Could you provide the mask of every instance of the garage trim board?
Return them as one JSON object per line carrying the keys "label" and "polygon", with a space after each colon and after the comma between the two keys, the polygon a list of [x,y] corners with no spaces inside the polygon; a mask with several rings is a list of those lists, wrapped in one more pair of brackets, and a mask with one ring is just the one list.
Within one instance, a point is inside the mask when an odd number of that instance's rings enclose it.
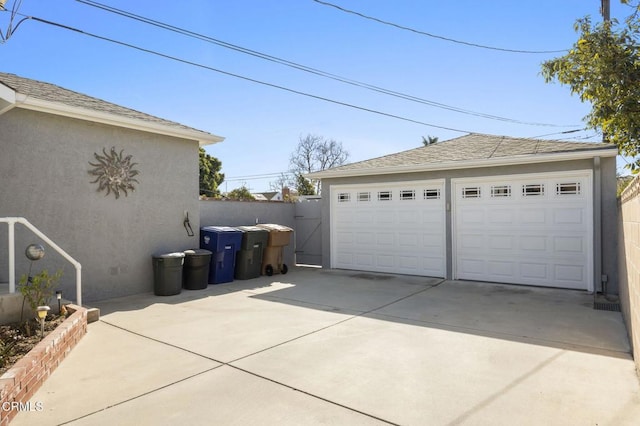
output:
{"label": "garage trim board", "polygon": [[586,171],[452,179],[452,224],[453,278],[579,289],[593,291],[593,224],[592,171]]}
{"label": "garage trim board", "polygon": [[444,179],[438,180],[414,181],[375,184],[331,185],[331,267],[336,268],[439,277],[446,277],[446,235],[445,194]]}

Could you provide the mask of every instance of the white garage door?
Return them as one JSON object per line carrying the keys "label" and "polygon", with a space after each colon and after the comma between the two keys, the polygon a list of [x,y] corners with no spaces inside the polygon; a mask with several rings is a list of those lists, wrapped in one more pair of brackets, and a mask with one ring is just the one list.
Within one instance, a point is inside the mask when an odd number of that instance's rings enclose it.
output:
{"label": "white garage door", "polygon": [[445,277],[445,197],[443,181],[412,181],[402,183],[367,185],[333,186],[331,192],[331,233],[332,267],[336,268],[440,277]]}
{"label": "white garage door", "polygon": [[489,180],[461,179],[453,181],[454,219],[454,278],[593,290],[591,171],[574,173],[525,175],[493,177]]}

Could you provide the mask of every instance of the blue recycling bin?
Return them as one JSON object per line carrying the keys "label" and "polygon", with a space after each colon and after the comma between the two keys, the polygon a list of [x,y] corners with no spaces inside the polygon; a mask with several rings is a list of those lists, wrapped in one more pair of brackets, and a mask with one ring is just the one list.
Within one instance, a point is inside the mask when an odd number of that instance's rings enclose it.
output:
{"label": "blue recycling bin", "polygon": [[243,232],[235,228],[223,226],[207,226],[200,229],[200,248],[208,250],[212,252],[210,267],[208,280],[209,284],[219,284],[233,281],[234,275],[236,256],[237,251],[241,248],[242,237]]}

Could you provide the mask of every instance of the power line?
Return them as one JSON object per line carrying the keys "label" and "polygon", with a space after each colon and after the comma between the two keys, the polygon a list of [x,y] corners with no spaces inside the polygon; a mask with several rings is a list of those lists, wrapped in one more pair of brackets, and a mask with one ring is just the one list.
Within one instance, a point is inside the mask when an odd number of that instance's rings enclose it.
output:
{"label": "power line", "polygon": [[91,0],[76,0],[77,2],[134,20],[183,35],[256,57],[316,75],[387,95],[422,104],[463,114],[494,120],[526,125],[554,127],[574,127],[577,125],[562,125],[524,121],[465,109],[418,97],[395,91],[344,77],[277,57],[226,42],[198,33],[126,11]]}
{"label": "power line", "polygon": [[331,7],[346,13],[351,14],[386,25],[418,34],[450,42],[469,46],[479,48],[512,53],[531,54],[543,54],[567,52],[567,49],[559,50],[555,50],[537,51],[529,50],[511,49],[485,45],[454,39],[438,35],[415,29],[377,18],[355,11],[327,2],[319,0],[311,0],[317,3],[326,6]]}
{"label": "power line", "polygon": [[232,77],[296,94],[307,97],[362,111],[417,124],[430,127],[462,133],[473,133],[472,131],[443,126],[430,123],[360,106],[289,88],[233,73],[202,64],[173,56],[156,51],[106,37],[84,31],[73,27],[32,16],[26,16],[26,18],[32,20],[52,26],[68,30],[83,35],[116,44],[160,57],[211,71]]}

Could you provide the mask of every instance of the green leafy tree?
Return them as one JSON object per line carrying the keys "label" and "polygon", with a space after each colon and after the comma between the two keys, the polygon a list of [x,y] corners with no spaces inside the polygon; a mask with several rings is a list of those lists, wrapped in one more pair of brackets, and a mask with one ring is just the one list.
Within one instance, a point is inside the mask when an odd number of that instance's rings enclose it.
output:
{"label": "green leafy tree", "polygon": [[296,189],[299,195],[316,195],[315,188],[311,181],[307,179],[301,174],[297,174],[296,179]]}
{"label": "green leafy tree", "polygon": [[227,194],[227,198],[231,199],[232,200],[247,201],[256,200],[245,185],[244,185],[239,188],[237,188],[231,191]]}
{"label": "green leafy tree", "polygon": [[[547,82],[557,81],[570,87],[572,94],[577,94],[583,102],[591,103],[591,112],[584,118],[588,128],[602,132],[606,141],[617,145],[622,154],[636,159],[629,167],[636,174],[640,166],[638,155],[640,146],[640,45],[638,41],[640,34],[640,6],[634,5],[634,12],[621,25],[615,20],[594,24],[588,16],[576,21],[575,29],[579,36],[578,40],[568,52],[563,56],[542,63],[542,74]],[[620,1],[627,5],[627,0]]]}
{"label": "green leafy tree", "polygon": [[224,174],[220,173],[222,164],[218,159],[206,153],[205,149],[201,148],[199,150],[199,194],[211,197],[217,197],[221,194],[218,189],[219,185],[224,181]]}

